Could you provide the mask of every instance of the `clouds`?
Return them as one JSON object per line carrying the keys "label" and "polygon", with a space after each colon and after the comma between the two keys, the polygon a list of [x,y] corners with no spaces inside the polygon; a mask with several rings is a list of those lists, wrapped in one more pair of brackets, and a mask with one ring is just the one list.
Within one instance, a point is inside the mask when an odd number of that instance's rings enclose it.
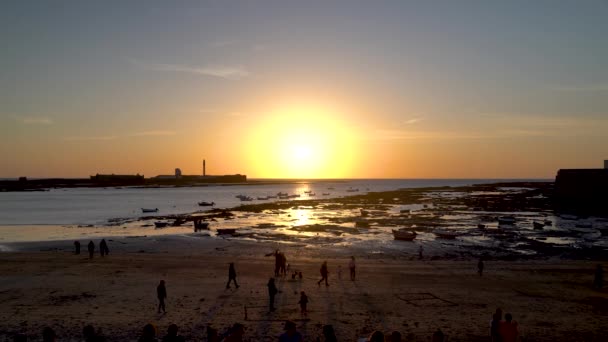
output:
{"label": "clouds", "polygon": [[53,124],[53,120],[47,117],[28,117],[14,116],[13,118],[18,122],[21,124],[26,125],[49,125]]}
{"label": "clouds", "polygon": [[249,76],[251,73],[241,66],[211,66],[199,67],[176,64],[171,64],[151,63],[139,60],[131,59],[130,62],[142,68],[155,71],[166,72],[174,72],[218,78],[229,80],[239,80]]}
{"label": "clouds", "polygon": [[141,131],[123,135],[122,136],[112,135],[90,136],[70,136],[63,139],[64,141],[79,142],[109,141],[116,140],[122,138],[128,138],[159,137],[164,137],[176,135],[176,131],[162,130],[149,130],[147,131]]}

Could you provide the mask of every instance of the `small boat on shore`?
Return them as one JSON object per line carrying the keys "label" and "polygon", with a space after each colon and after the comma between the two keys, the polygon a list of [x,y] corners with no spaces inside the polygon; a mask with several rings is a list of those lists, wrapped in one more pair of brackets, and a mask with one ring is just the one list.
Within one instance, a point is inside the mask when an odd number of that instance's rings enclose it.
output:
{"label": "small boat on shore", "polygon": [[514,225],[516,221],[515,217],[511,216],[502,216],[497,218],[499,225]]}
{"label": "small boat on shore", "polygon": [[267,196],[265,197],[257,197],[257,200],[267,200],[270,198]]}
{"label": "small boat on shore", "polygon": [[436,229],[432,232],[439,238],[444,239],[454,239],[458,236],[461,235],[457,232],[452,230],[442,229]]}
{"label": "small boat on shore", "polygon": [[236,230],[235,228],[225,228],[221,229],[217,229],[217,234],[220,235],[231,235],[235,234]]}
{"label": "small boat on shore", "polygon": [[536,230],[542,230],[544,228],[545,224],[545,223],[538,222],[534,221],[533,224],[533,228]]}
{"label": "small boat on shore", "polygon": [[403,228],[398,230],[393,229],[392,231],[395,240],[409,241],[413,241],[416,238],[417,234],[415,231],[404,229]]}
{"label": "small boat on shore", "polygon": [[152,209],[150,208],[141,208],[143,214],[144,213],[148,213],[157,212],[160,210],[157,208]]}
{"label": "small boat on shore", "polygon": [[352,189],[354,188],[350,188],[345,191],[347,192],[358,192],[359,190],[358,188]]}
{"label": "small boat on shore", "polygon": [[328,196],[331,194],[329,193],[322,193],[323,196]]}
{"label": "small boat on shore", "polygon": [[168,226],[170,224],[167,222],[159,221],[155,221],[157,222],[154,222],[155,227],[158,228],[163,228]]}
{"label": "small boat on shore", "polygon": [[277,195],[279,197],[284,196],[288,196],[288,193],[280,192],[278,192]]}
{"label": "small boat on shore", "polygon": [[215,204],[214,202],[210,202],[202,201],[197,203],[199,204],[197,205],[202,206],[214,206]]}

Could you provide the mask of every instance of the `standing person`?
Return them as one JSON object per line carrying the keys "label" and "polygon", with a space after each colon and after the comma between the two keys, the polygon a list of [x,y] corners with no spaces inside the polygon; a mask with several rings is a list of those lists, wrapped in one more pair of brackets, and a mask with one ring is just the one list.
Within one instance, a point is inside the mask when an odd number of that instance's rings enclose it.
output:
{"label": "standing person", "polygon": [[284,329],[285,329],[285,333],[281,334],[279,338],[279,342],[302,342],[303,340],[301,333],[298,332],[296,328],[296,324],[294,322],[290,321],[286,321]]}
{"label": "standing person", "polygon": [[102,257],[109,254],[109,249],[105,240],[106,239],[102,239],[99,246],[100,248],[100,253]]}
{"label": "standing person", "polygon": [[374,331],[370,336],[368,339],[368,342],[383,342],[385,341],[385,337],[383,333],[379,331]]}
{"label": "standing person", "polygon": [[227,290],[228,288],[229,290],[231,281],[233,281],[237,289],[239,288],[239,286],[236,279],[236,271],[234,265],[234,263],[230,263],[229,266],[229,278],[226,287]]}
{"label": "standing person", "polygon": [[91,259],[92,259],[94,255],[95,247],[95,245],[92,240],[88,243],[87,249],[88,247],[89,257]]}
{"label": "standing person", "polygon": [[150,323],[145,325],[142,331],[142,333],[138,340],[138,342],[159,342],[156,338],[156,327]]}
{"label": "standing person", "polygon": [[160,282],[158,286],[157,287],[157,297],[159,301],[157,313],[158,312],[159,314],[162,308],[163,313],[166,313],[165,304],[165,299],[167,298],[167,294],[164,280],[160,280]]}
{"label": "standing person", "polygon": [[480,257],[477,265],[478,269],[478,272],[479,276],[482,276],[484,268],[484,264],[483,259],[484,258]]}
{"label": "standing person", "polygon": [[268,284],[267,284],[269,296],[269,309],[271,312],[277,310],[274,306],[274,301],[276,293],[277,295],[278,290],[275,284],[275,280],[274,278],[270,278]]}
{"label": "standing person", "polygon": [[494,342],[500,342],[502,341],[499,330],[502,319],[502,309],[498,308],[497,308],[494,314],[493,314],[491,323],[490,328],[491,341]]}
{"label": "standing person", "polygon": [[308,298],[304,291],[301,291],[301,294],[300,299],[298,303],[299,304],[301,309],[301,313],[302,317],[307,317],[307,308]]}
{"label": "standing person", "polygon": [[43,342],[55,342],[56,340],[56,335],[53,329],[49,327],[45,327],[42,332]]}
{"label": "standing person", "polygon": [[442,332],[440,328],[439,328],[433,333],[432,338],[432,342],[444,342],[445,338],[445,334]]}
{"label": "standing person", "polygon": [[356,272],[356,268],[355,257],[351,255],[351,259],[349,263],[350,276],[350,280],[353,281],[355,281]]}
{"label": "standing person", "polygon": [[390,341],[393,342],[400,342],[402,341],[402,337],[400,332],[398,331],[393,331],[391,334]]}
{"label": "standing person", "polygon": [[423,247],[421,244],[419,247],[419,259],[423,259]]}
{"label": "standing person", "polygon": [[279,275],[281,261],[282,259],[281,254],[278,249],[277,249],[274,254],[275,258],[275,277],[278,277]]}
{"label": "standing person", "polygon": [[505,321],[500,323],[499,331],[501,339],[501,342],[516,342],[519,334],[518,324],[516,321],[512,321],[512,315],[509,313],[505,313]]}
{"label": "standing person", "polygon": [[327,265],[327,261],[324,261],[321,267],[320,272],[322,277],[318,282],[319,287],[320,285],[320,284],[324,279],[325,281],[326,286],[330,286],[328,284],[328,273],[329,273]]}
{"label": "standing person", "polygon": [[75,249],[74,254],[79,255],[80,253],[81,244],[80,243],[77,239],[75,242],[74,240],[74,247]]}
{"label": "standing person", "polygon": [[601,290],[603,287],[603,269],[602,265],[598,264],[596,267],[594,279],[594,285],[593,287],[599,289],[597,290]]}

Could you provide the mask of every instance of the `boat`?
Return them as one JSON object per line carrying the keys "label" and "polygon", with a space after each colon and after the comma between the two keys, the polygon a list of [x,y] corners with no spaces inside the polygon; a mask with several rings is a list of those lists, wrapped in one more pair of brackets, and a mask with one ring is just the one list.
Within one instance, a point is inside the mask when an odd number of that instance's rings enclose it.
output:
{"label": "boat", "polygon": [[480,223],[477,225],[478,229],[485,229],[486,227],[486,225],[481,223]]}
{"label": "boat", "polygon": [[410,214],[410,209],[401,209],[400,212],[402,214]]}
{"label": "boat", "polygon": [[257,200],[267,200],[270,198],[268,197],[257,197]]}
{"label": "boat", "polygon": [[454,239],[459,235],[461,235],[458,232],[450,230],[442,229],[436,229],[432,232],[439,238],[446,239]]}
{"label": "boat", "polygon": [[197,205],[202,206],[214,206],[215,204],[214,202],[210,202],[202,201],[197,203],[199,204]]}
{"label": "boat", "polygon": [[150,208],[141,208],[143,214],[144,213],[148,213],[157,212],[160,210],[157,208],[152,209]]}
{"label": "boat", "polygon": [[395,240],[411,241],[415,239],[417,235],[418,234],[414,231],[408,230],[403,228],[398,230],[393,229],[392,231]]}
{"label": "boat", "polygon": [[329,193],[322,193],[323,196],[328,196],[331,194]]}
{"label": "boat", "polygon": [[358,192],[359,190],[358,188],[354,189],[350,188],[351,189],[347,189],[346,192]]}
{"label": "boat", "polygon": [[241,201],[252,201],[254,200],[253,197],[247,196],[242,196],[240,197],[239,197]]}
{"label": "boat", "polygon": [[194,231],[196,232],[200,230],[205,230],[209,229],[209,222],[206,222],[201,219],[198,219],[193,221],[194,225]]}
{"label": "boat", "polygon": [[169,224],[168,222],[158,221],[156,222],[154,222],[155,227],[158,228],[163,228],[168,226]]}
{"label": "boat", "polygon": [[312,192],[309,192],[308,195],[309,197],[313,197],[316,196],[316,193]]}
{"label": "boat", "polygon": [[533,224],[533,228],[537,230],[542,230],[545,225],[545,223],[538,222],[534,221]]}
{"label": "boat", "polygon": [[236,230],[235,228],[225,228],[221,229],[217,229],[217,234],[220,235],[231,235],[235,234]]}
{"label": "boat", "polygon": [[277,194],[278,197],[284,196],[288,196],[288,193],[280,192],[278,193]]}
{"label": "boat", "polygon": [[499,225],[511,225],[515,224],[516,220],[515,217],[511,216],[502,216],[497,218]]}

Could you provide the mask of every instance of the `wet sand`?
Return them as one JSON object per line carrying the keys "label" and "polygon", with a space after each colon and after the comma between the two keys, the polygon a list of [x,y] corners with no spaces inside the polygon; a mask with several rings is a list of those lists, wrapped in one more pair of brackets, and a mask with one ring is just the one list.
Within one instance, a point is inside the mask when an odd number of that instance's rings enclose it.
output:
{"label": "wet sand", "polygon": [[[569,261],[556,259],[509,261],[488,260],[483,277],[476,275],[476,258],[441,259],[426,257],[419,261],[414,254],[367,253],[361,250],[288,246],[270,242],[252,242],[232,239],[212,240],[169,236],[115,240],[109,242],[111,253],[109,257],[90,260],[83,254],[77,256],[70,253],[70,242],[24,244],[18,247],[28,252],[0,253],[0,302],[4,303],[0,315],[0,337],[7,341],[16,332],[26,333],[35,341],[39,340],[42,328],[47,325],[54,328],[62,341],[80,340],[83,325],[90,324],[102,329],[109,341],[135,341],[144,324],[151,322],[157,326],[161,337],[170,323],[178,323],[182,334],[192,341],[205,341],[207,325],[223,331],[237,321],[246,325],[246,338],[252,341],[276,341],[285,319],[295,320],[308,342],[320,336],[322,324],[334,324],[340,341],[355,341],[377,329],[387,332],[398,329],[408,341],[428,341],[433,331],[440,327],[453,341],[487,341],[488,327],[492,312],[499,306],[521,324],[523,335],[530,341],[608,341],[608,293],[591,290],[595,261]],[[284,250],[292,269],[303,270],[304,279],[300,281],[287,277],[278,279],[277,312],[268,312],[267,280],[273,275],[274,258],[264,256],[276,248]],[[167,315],[157,315],[155,288],[161,278],[167,282]],[[235,262],[241,288],[225,290],[229,262]],[[329,261],[330,287],[318,286],[319,266],[324,259]],[[301,319],[298,306],[299,291],[305,291],[310,298],[308,319]],[[356,256],[358,265],[357,281],[348,280],[348,258],[351,253]],[[343,269],[338,280],[338,265]]]}

